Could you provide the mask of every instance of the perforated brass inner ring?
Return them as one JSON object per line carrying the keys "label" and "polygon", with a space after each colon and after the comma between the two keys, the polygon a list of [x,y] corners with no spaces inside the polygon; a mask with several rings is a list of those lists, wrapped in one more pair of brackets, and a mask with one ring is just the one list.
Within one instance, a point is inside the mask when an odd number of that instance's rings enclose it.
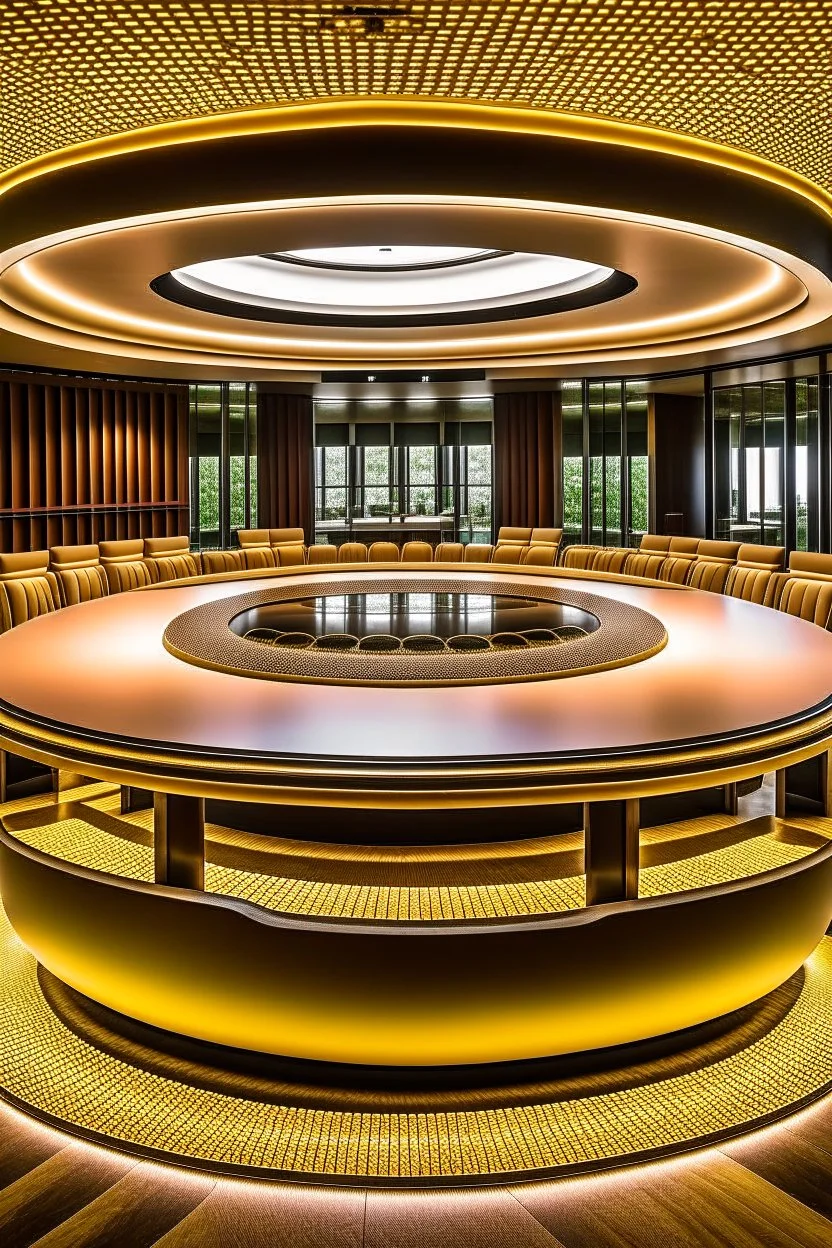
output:
{"label": "perforated brass inner ring", "polygon": [[509,649],[428,652],[349,650],[266,645],[237,635],[228,624],[243,611],[268,604],[328,595],[419,593],[471,593],[479,595],[531,594],[527,584],[509,575],[471,581],[456,573],[445,576],[362,578],[353,572],[334,576],[330,570],[319,579],[304,578],[301,584],[280,585],[206,603],[175,617],[164,630],[165,649],[188,663],[251,677],[343,684],[417,685],[444,685],[548,679],[597,671],[641,661],[661,650],[668,640],[664,626],[655,616],[624,602],[539,581],[534,584],[533,597],[585,610],[600,619],[600,628],[584,637]]}

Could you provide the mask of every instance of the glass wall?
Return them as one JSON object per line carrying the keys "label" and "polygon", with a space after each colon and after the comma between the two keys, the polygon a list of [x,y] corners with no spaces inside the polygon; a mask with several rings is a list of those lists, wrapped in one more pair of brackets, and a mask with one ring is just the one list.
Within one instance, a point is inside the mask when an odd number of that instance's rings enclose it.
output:
{"label": "glass wall", "polygon": [[490,399],[447,399],[443,400],[315,400],[315,542],[339,544],[342,540],[403,540],[424,535],[428,540],[491,541],[493,500],[492,404]]}
{"label": "glass wall", "polygon": [[819,378],[814,376],[716,388],[713,393],[714,427],[714,535],[720,539],[780,546],[803,550],[818,550],[820,532]]}
{"label": "glass wall", "polygon": [[636,545],[649,527],[648,416],[648,398],[643,385],[618,380],[611,382],[566,381],[561,387],[563,456],[562,471],[564,545],[585,541],[599,545]]}
{"label": "glass wall", "polygon": [[214,549],[234,546],[233,536],[239,528],[257,527],[257,457],[256,388],[253,383],[239,382],[198,384],[190,387],[190,537],[192,546],[199,549]]}

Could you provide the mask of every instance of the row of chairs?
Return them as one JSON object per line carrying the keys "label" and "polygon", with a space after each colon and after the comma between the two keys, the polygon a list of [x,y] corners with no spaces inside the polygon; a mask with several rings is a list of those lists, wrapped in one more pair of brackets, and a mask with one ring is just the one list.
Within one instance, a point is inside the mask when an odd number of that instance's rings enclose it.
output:
{"label": "row of chairs", "polygon": [[[193,576],[314,564],[429,562],[495,563],[540,566],[557,566],[562,530],[503,526],[494,546],[441,542],[434,551],[428,542],[410,541],[401,547],[391,542],[348,542],[339,546],[304,546],[302,529],[240,530],[238,550],[191,553],[187,536],[103,542],[98,546],[62,546],[30,553],[0,554],[0,633],[37,615],[81,602],[149,585]],[[565,548],[559,563],[562,568],[644,577],[721,593],[780,609],[828,628],[832,622],[832,556],[792,552],[787,572],[783,570],[785,548],[647,534],[638,549],[576,545]]]}
{"label": "row of chairs", "polygon": [[786,612],[827,628],[832,627],[832,555],[794,551],[789,558],[788,568],[784,570],[785,548],[683,537],[670,537],[648,534],[643,537],[639,549],[575,545],[565,548],[560,563],[562,567],[602,573],[644,577],[667,583],[682,584],[739,598]]}

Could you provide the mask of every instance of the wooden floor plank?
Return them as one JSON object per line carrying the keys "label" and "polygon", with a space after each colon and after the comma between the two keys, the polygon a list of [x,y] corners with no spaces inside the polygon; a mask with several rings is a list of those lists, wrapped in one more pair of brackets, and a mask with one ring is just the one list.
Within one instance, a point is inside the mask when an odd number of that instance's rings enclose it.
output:
{"label": "wooden floor plank", "polygon": [[148,1248],[195,1209],[214,1188],[216,1181],[210,1177],[149,1165],[138,1165],[105,1192],[37,1241],[37,1248],[112,1248]]}
{"label": "wooden floor plank", "polygon": [[0,1190],[8,1186],[61,1150],[67,1143],[67,1138],[0,1105]]}
{"label": "wooden floor plank", "polygon": [[755,1174],[828,1219],[832,1219],[832,1155],[785,1128],[723,1146],[720,1151]]}
{"label": "wooden floor plank", "polygon": [[362,1248],[365,1196],[359,1191],[308,1188],[297,1186],[221,1181],[194,1211],[157,1242],[157,1248]]}
{"label": "wooden floor plank", "polygon": [[422,1193],[368,1192],[364,1248],[495,1248],[562,1248],[558,1239],[503,1190],[494,1188],[477,1191]]}
{"label": "wooden floor plank", "polygon": [[514,1188],[512,1194],[569,1248],[691,1248],[831,1248],[832,1226],[824,1217],[723,1154],[712,1152],[672,1166],[647,1167],[596,1181]]}
{"label": "wooden floor plank", "polygon": [[138,1163],[130,1159],[80,1144],[70,1144],[0,1192],[0,1243],[3,1248],[28,1248],[39,1238],[69,1218],[116,1183]]}

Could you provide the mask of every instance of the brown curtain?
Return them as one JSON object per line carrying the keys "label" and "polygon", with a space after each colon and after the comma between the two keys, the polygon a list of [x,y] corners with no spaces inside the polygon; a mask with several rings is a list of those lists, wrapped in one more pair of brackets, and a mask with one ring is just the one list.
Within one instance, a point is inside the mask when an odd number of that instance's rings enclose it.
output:
{"label": "brown curtain", "polygon": [[0,551],[19,551],[113,539],[187,534],[189,530],[188,471],[188,387],[148,383],[109,383],[15,373],[0,374]]}
{"label": "brown curtain", "polygon": [[312,398],[307,395],[260,392],[257,401],[258,422],[257,433],[258,461],[258,522],[260,527],[276,528],[303,527],[307,543],[314,541],[314,483]]}
{"label": "brown curtain", "polygon": [[497,393],[494,398],[495,522],[497,529],[502,525],[551,527],[562,525],[562,492],[560,468],[562,452],[561,401],[559,392],[549,391]]}

